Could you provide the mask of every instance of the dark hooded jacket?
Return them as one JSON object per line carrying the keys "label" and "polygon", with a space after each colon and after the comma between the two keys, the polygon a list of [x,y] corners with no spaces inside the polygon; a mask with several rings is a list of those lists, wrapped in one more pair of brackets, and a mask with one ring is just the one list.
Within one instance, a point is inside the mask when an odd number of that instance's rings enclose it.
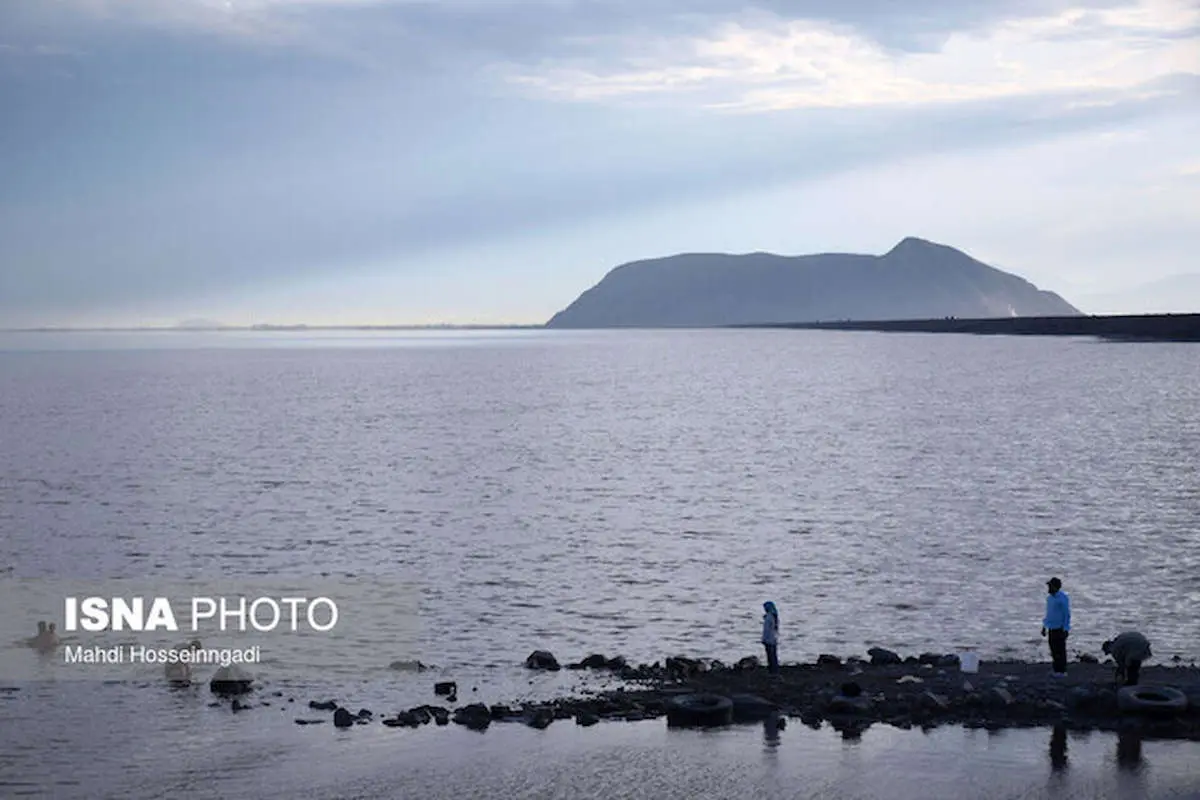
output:
{"label": "dark hooded jacket", "polygon": [[1133,662],[1140,663],[1152,656],[1150,644],[1144,635],[1136,631],[1123,632],[1110,642],[1109,653],[1118,665],[1127,665]]}

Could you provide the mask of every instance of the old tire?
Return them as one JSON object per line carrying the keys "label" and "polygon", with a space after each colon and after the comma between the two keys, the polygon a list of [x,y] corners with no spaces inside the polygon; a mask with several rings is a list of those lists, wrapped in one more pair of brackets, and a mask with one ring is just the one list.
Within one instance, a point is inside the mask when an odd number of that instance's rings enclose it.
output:
{"label": "old tire", "polygon": [[710,694],[692,694],[671,698],[667,704],[667,721],[669,727],[716,727],[730,724],[733,719],[733,702],[727,697]]}
{"label": "old tire", "polygon": [[1135,713],[1169,715],[1180,713],[1187,709],[1188,699],[1184,693],[1171,687],[1151,686],[1127,686],[1120,689],[1117,696],[1118,706],[1122,712]]}
{"label": "old tire", "polygon": [[779,709],[778,705],[758,696],[750,694],[732,694],[729,698],[733,706],[733,722],[742,722],[760,721],[777,714]]}

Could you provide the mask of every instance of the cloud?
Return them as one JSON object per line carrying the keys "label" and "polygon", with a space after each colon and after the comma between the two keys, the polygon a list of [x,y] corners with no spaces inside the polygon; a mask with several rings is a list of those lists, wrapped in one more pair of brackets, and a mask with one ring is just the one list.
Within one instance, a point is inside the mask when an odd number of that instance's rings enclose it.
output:
{"label": "cloud", "polygon": [[[85,308],[108,302],[143,302],[159,297],[257,287],[329,271],[351,274],[362,265],[390,261],[399,269],[416,257],[444,249],[532,234],[617,212],[632,213],[827,176],[841,171],[926,154],[1007,146],[1110,125],[1153,111],[1155,100],[1063,112],[1046,100],[1019,99],[949,108],[917,118],[896,111],[828,110],[770,124],[739,116],[721,117],[698,134],[690,117],[638,122],[613,111],[561,118],[526,106],[507,116],[483,116],[465,124],[489,130],[485,141],[447,139],[441,147],[391,146],[360,131],[351,139],[347,127],[223,160],[154,159],[136,184],[118,172],[101,181],[95,165],[85,165],[89,181],[41,173],[61,184],[42,201],[13,206],[0,222],[0,307]],[[398,122],[383,116],[374,122],[400,137]],[[118,164],[134,163],[124,154]]]}
{"label": "cloud", "polygon": [[506,79],[545,97],[577,101],[608,102],[685,99],[715,110],[764,111],[807,108],[951,103],[1072,91],[1126,91],[1174,74],[1200,74],[1200,7],[1187,0],[1144,0],[1136,5],[1087,11],[1075,8],[1052,15],[998,21],[985,29],[955,32],[934,52],[892,51],[853,26],[819,20],[753,15],[749,19],[721,23],[706,35],[597,44],[595,56],[573,59],[549,59],[532,69],[518,63],[508,65]]}
{"label": "cloud", "polygon": [[304,280],[348,276],[386,262],[398,274],[412,272],[461,246],[486,251],[497,242],[544,237],[617,214],[670,216],[672,209],[931,154],[1002,148],[1174,113],[1200,94],[1187,48],[1194,47],[1194,15],[1179,3],[1091,4],[1081,16],[1059,0],[761,1],[749,12],[736,0],[510,0],[232,0],[78,0],[13,4],[0,2],[0,107],[14,109],[0,133],[0,317],[35,308],[61,313],[208,293],[262,291]]}

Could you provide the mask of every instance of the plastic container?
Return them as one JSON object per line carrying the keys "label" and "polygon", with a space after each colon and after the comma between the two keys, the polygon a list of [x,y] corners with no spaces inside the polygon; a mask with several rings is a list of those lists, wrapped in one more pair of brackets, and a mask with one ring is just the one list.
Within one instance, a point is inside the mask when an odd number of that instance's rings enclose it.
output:
{"label": "plastic container", "polygon": [[979,666],[979,657],[977,653],[971,652],[959,652],[958,656],[960,664],[960,670],[965,673],[977,673]]}

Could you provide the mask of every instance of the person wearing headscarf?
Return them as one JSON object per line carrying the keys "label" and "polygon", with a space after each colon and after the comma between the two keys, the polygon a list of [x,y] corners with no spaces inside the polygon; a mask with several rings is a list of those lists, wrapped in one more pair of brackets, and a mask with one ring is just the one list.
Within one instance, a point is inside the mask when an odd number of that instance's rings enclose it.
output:
{"label": "person wearing headscarf", "polygon": [[771,674],[779,674],[779,665],[777,651],[779,624],[779,615],[774,602],[768,601],[763,604],[764,609],[762,635],[762,643],[766,651],[768,667]]}

